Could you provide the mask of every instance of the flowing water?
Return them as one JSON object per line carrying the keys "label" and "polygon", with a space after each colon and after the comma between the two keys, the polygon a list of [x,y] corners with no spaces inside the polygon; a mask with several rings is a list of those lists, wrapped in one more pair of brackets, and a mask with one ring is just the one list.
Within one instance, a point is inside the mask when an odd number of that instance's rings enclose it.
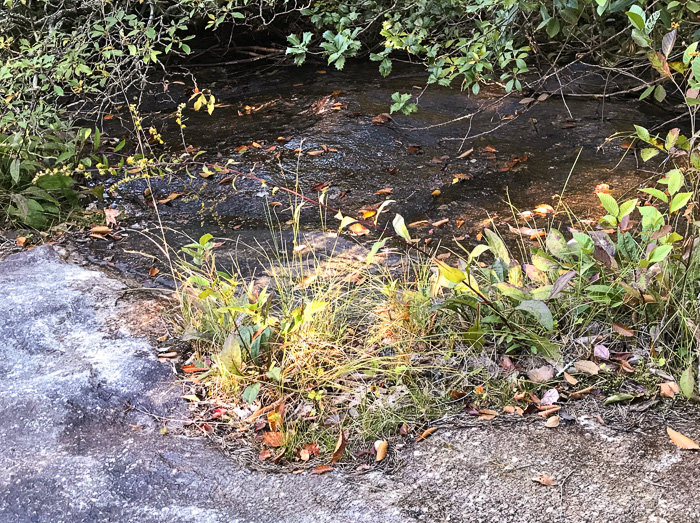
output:
{"label": "flowing water", "polygon": [[[186,110],[186,144],[204,152],[197,161],[224,164],[231,158],[236,169],[269,181],[269,185],[239,177],[234,184],[220,182],[231,174],[219,173],[204,179],[197,169],[151,181],[155,195],[162,199],[174,191],[183,195],[157,207],[171,243],[175,246],[185,243],[184,234],[194,238],[208,232],[223,239],[265,243],[270,236],[269,221],[288,232],[292,215],[289,195],[272,189],[272,184],[291,188],[315,199],[322,183],[329,205],[356,219],[364,208],[375,208],[387,199],[393,200],[380,215],[378,223],[385,226],[399,212],[407,223],[426,221],[425,227],[410,229],[417,239],[435,238],[449,245],[456,236],[470,246],[490,218],[508,234],[507,223],[517,227],[525,225],[514,218],[514,210],[525,211],[544,203],[562,209],[566,206],[580,217],[596,218],[604,214],[594,191],[599,184],[607,184],[615,197],[623,197],[655,174],[641,169],[633,151],[620,147],[623,139],[605,140],[616,133],[630,133],[635,123],[651,127],[663,120],[664,113],[649,104],[628,99],[604,100],[579,95],[587,89],[585,74],[576,83],[576,96],[553,96],[523,105],[523,95],[503,97],[501,91],[484,91],[477,97],[452,89],[431,87],[420,95],[420,110],[410,117],[395,115],[383,124],[372,121],[377,115],[387,112],[394,91],[419,93],[426,80],[420,69],[407,68],[384,80],[372,64],[355,64],[341,72],[330,69],[323,72],[314,67],[281,67],[245,73],[215,67],[199,71],[199,88],[210,87],[218,102],[213,114]],[[158,253],[143,236],[129,231],[119,243],[89,240],[90,256],[142,276],[154,262],[133,252]],[[151,227],[157,222],[143,195],[147,181],[137,180],[120,186],[118,198],[106,202],[123,208],[137,228]],[[188,100],[187,86],[172,83],[167,92],[156,95],[168,100],[156,105],[155,121],[169,145],[181,142],[171,103]],[[329,213],[324,223],[317,207],[306,205],[299,216],[303,231],[335,230],[339,222]],[[369,244],[379,236],[373,233],[354,239]],[[537,225],[544,225],[549,217],[536,217]],[[443,226],[431,225],[449,219]]]}

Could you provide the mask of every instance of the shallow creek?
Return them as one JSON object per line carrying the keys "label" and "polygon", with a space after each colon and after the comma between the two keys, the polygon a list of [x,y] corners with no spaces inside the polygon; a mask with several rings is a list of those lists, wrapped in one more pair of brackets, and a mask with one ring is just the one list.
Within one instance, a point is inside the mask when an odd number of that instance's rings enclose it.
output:
{"label": "shallow creek", "polygon": [[[377,220],[383,226],[399,212],[407,223],[426,221],[425,226],[411,229],[411,234],[423,240],[432,237],[448,246],[456,237],[471,246],[490,218],[508,234],[507,224],[517,227],[526,225],[514,215],[542,204],[569,209],[579,217],[596,218],[603,214],[594,191],[599,184],[608,184],[614,197],[621,197],[655,176],[651,169],[643,170],[633,151],[622,148],[623,136],[606,142],[614,133],[629,133],[635,123],[652,127],[663,121],[664,113],[652,105],[628,99],[604,100],[581,96],[593,81],[582,74],[571,96],[554,95],[523,104],[523,94],[503,98],[501,91],[484,91],[476,98],[454,89],[431,87],[420,96],[420,110],[410,117],[395,115],[384,123],[373,121],[377,115],[387,112],[394,91],[419,93],[426,80],[419,69],[407,68],[384,80],[372,64],[354,64],[340,72],[331,69],[280,67],[245,74],[220,68],[199,69],[198,88],[210,87],[218,102],[212,115],[187,109],[185,139],[192,148],[205,151],[197,160],[225,165],[229,158],[237,163],[231,167],[269,181],[268,186],[240,177],[233,183],[219,183],[231,174],[217,173],[206,179],[196,170],[150,181],[155,195],[162,199],[174,192],[182,195],[158,208],[170,245],[175,248],[207,232],[227,241],[223,247],[233,253],[237,244],[239,260],[253,254],[241,254],[241,243],[266,245],[270,237],[270,222],[288,236],[292,214],[289,194],[271,189],[272,184],[292,188],[315,199],[323,186],[329,205],[356,219],[364,208],[377,207],[385,199],[393,200]],[[136,180],[120,186],[118,198],[106,201],[123,209],[124,223],[137,226],[116,243],[92,238],[81,245],[93,260],[102,261],[141,278],[160,263],[136,253],[160,254],[142,232],[158,223],[143,196],[147,181]],[[173,102],[187,101],[192,87],[172,83],[160,107],[155,95],[155,120],[168,145],[180,142]],[[317,208],[307,204],[299,214],[302,231],[334,230],[339,222],[329,213],[324,222]],[[368,245],[379,236],[373,232],[353,240]],[[537,226],[544,225],[551,216],[535,216]],[[431,224],[449,220],[438,227]]]}

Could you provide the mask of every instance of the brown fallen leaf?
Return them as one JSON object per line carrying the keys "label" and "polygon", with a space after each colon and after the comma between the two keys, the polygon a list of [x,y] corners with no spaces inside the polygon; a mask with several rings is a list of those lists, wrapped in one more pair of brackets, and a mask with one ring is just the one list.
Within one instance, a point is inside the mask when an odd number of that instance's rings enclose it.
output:
{"label": "brown fallen leaf", "polygon": [[449,223],[449,219],[447,218],[445,218],[432,223],[433,226],[435,227],[439,227],[448,223]]}
{"label": "brown fallen leaf", "polygon": [[388,449],[388,442],[385,440],[379,440],[374,442],[374,446],[376,451],[376,455],[375,460],[377,462],[382,461],[386,456]]}
{"label": "brown fallen leaf", "polygon": [[673,398],[676,394],[680,392],[680,389],[677,383],[672,381],[661,383],[660,388],[660,395],[663,397]]}
{"label": "brown fallen leaf", "polygon": [[309,473],[312,474],[319,475],[324,474],[330,472],[334,470],[332,466],[328,465],[319,465],[312,469]]}
{"label": "brown fallen leaf", "polygon": [[93,234],[100,234],[105,235],[103,234],[108,234],[112,231],[109,227],[105,226],[93,226],[89,231]]}
{"label": "brown fallen leaf", "polygon": [[541,473],[536,476],[532,478],[532,480],[546,486],[552,486],[554,485],[554,481],[552,477],[550,475]]}
{"label": "brown fallen leaf", "polygon": [[613,329],[619,334],[624,337],[634,337],[634,332],[631,328],[619,323],[614,322],[612,325]]}
{"label": "brown fallen leaf", "polygon": [[610,193],[611,191],[610,186],[607,184],[603,183],[597,185],[594,190],[594,193]]}
{"label": "brown fallen leaf", "polygon": [[534,210],[534,212],[541,214],[546,214],[555,212],[552,206],[548,204],[542,204],[537,206]]}
{"label": "brown fallen leaf", "polygon": [[380,125],[383,124],[387,123],[391,118],[390,114],[388,113],[382,113],[372,118],[372,123]]}
{"label": "brown fallen leaf", "polygon": [[154,277],[160,272],[159,269],[155,268],[151,268],[149,271],[149,277]]}
{"label": "brown fallen leaf", "polygon": [[555,373],[553,367],[549,365],[547,365],[528,371],[527,375],[530,380],[535,383],[543,383],[553,378]]}
{"label": "brown fallen leaf", "polygon": [[514,406],[508,405],[503,408],[503,411],[508,414],[514,414],[515,412],[515,408]]}
{"label": "brown fallen leaf", "polygon": [[431,196],[436,197],[441,195],[441,191],[439,189],[435,189],[437,190],[432,191]]}
{"label": "brown fallen leaf", "polygon": [[491,153],[497,153],[498,151],[495,147],[488,145],[490,146],[486,146],[481,149],[482,152]]}
{"label": "brown fallen leaf", "polygon": [[465,223],[465,220],[457,220],[456,223],[457,228],[461,228]]}
{"label": "brown fallen leaf", "polygon": [[331,464],[338,462],[342,457],[345,451],[347,440],[347,434],[345,431],[341,431],[338,438],[336,445],[331,458]]}
{"label": "brown fallen leaf", "polygon": [[564,372],[563,376],[564,376],[565,381],[571,385],[575,385],[579,382],[578,381],[576,378],[565,372]]}
{"label": "brown fallen leaf", "polygon": [[259,458],[258,456],[259,461],[263,461],[271,457],[272,453],[269,449],[263,449],[259,454]]}
{"label": "brown fallen leaf", "polygon": [[417,442],[421,441],[425,439],[438,429],[438,427],[430,427],[422,432],[417,438],[416,440]]}
{"label": "brown fallen leaf", "polygon": [[391,194],[393,189],[389,187],[387,187],[377,191],[375,194],[380,195],[387,195]]}
{"label": "brown fallen leaf", "polygon": [[24,247],[27,243],[27,238],[23,236],[20,236],[16,238],[16,245],[19,247]]}
{"label": "brown fallen leaf", "polygon": [[353,234],[357,236],[359,236],[369,234],[370,230],[368,228],[361,224],[357,222],[351,224],[348,228],[349,231]]}
{"label": "brown fallen leaf", "polygon": [[117,227],[118,223],[116,219],[119,216],[120,212],[119,210],[110,208],[105,208],[104,210],[106,223],[108,226]]}
{"label": "brown fallen leaf", "polygon": [[307,153],[305,154],[312,156],[318,156],[324,153],[324,151],[322,150],[314,150],[312,151],[307,151]]}
{"label": "brown fallen leaf", "polygon": [[[546,418],[550,416],[561,409],[561,407],[559,406],[538,406],[540,407],[536,407],[541,411],[536,414],[541,417]],[[544,408],[546,407],[552,407],[550,408]]]}
{"label": "brown fallen leaf", "polygon": [[696,442],[680,433],[674,430],[667,426],[667,432],[671,440],[677,447],[681,449],[692,450],[696,450],[700,449],[700,446]]}
{"label": "brown fallen leaf", "polygon": [[560,419],[558,415],[550,417],[546,422],[545,425],[548,428],[554,428],[558,427],[560,423]]}
{"label": "brown fallen leaf", "polygon": [[600,371],[600,367],[592,361],[584,360],[579,360],[574,363],[574,366],[578,371],[591,376],[597,375]]}
{"label": "brown fallen leaf", "polygon": [[429,221],[427,220],[421,220],[419,221],[413,222],[408,225],[409,228],[415,228],[427,226],[429,223]]}
{"label": "brown fallen leaf", "polygon": [[595,388],[595,386],[590,386],[583,389],[574,392],[570,394],[570,398],[575,399],[579,399],[583,398],[584,395],[589,393],[593,391]]}
{"label": "brown fallen leaf", "polygon": [[418,154],[422,152],[421,148],[418,146],[409,146],[406,150],[407,153],[410,154]]}
{"label": "brown fallen leaf", "polygon": [[457,156],[459,159],[468,157],[474,150],[475,149],[471,148]]}
{"label": "brown fallen leaf", "polygon": [[263,434],[263,444],[264,444],[270,447],[280,447],[284,445],[285,441],[285,437],[283,433],[279,432],[267,432]]}
{"label": "brown fallen leaf", "polygon": [[171,192],[165,199],[159,200],[158,201],[159,204],[166,204],[178,198],[184,194],[184,193]]}

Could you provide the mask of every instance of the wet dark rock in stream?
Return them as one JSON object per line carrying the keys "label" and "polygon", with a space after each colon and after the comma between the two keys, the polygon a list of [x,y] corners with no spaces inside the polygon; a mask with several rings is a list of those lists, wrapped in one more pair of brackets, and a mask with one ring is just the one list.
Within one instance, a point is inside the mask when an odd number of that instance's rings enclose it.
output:
{"label": "wet dark rock in stream", "polygon": [[[230,168],[265,179],[268,185],[228,173],[203,178],[197,169],[149,180],[156,198],[163,199],[173,192],[183,195],[157,207],[170,245],[175,249],[206,232],[227,241],[221,250],[242,259],[241,243],[268,245],[262,250],[272,249],[270,229],[290,237],[293,196],[273,188],[273,184],[290,188],[316,199],[322,186],[329,205],[352,217],[360,217],[360,210],[392,200],[378,220],[383,227],[399,212],[407,223],[425,221],[426,226],[411,230],[414,236],[423,239],[431,237],[449,244],[456,236],[469,246],[490,218],[497,224],[514,223],[514,210],[527,210],[544,203],[567,208],[583,218],[597,218],[603,213],[594,191],[598,184],[608,184],[616,198],[624,195],[655,175],[640,169],[634,151],[620,148],[621,139],[606,140],[617,133],[629,133],[637,123],[652,127],[663,122],[664,112],[648,103],[620,98],[606,100],[580,96],[582,92],[603,86],[603,81],[575,70],[569,77],[571,96],[549,96],[523,104],[521,95],[503,97],[501,92],[485,91],[476,97],[461,92],[432,86],[420,97],[420,111],[411,117],[394,114],[385,124],[372,123],[374,118],[388,109],[392,93],[424,85],[420,70],[407,68],[384,80],[372,64],[353,64],[341,72],[328,70],[322,75],[314,67],[282,67],[246,75],[220,68],[198,70],[200,88],[210,87],[219,101],[213,115],[186,109],[185,141],[195,150],[206,151],[196,160],[224,165],[231,159]],[[141,234],[130,234],[117,243],[90,238],[85,246],[91,257],[124,268],[140,263],[139,272],[149,263],[126,251],[160,256],[158,249]],[[144,197],[149,181],[140,178],[118,186],[117,198],[105,202],[123,209],[122,220],[149,230],[158,239],[156,216]],[[302,231],[320,231],[338,227],[331,212],[322,217],[317,207],[307,203],[299,214]],[[181,141],[171,105],[150,116],[173,151]],[[188,92],[183,85],[168,92],[173,100],[187,101]],[[368,245],[379,236],[374,233],[354,240]],[[538,219],[538,226],[546,223],[547,217]],[[449,219],[439,227],[430,224]],[[116,128],[106,132],[118,137]],[[390,187],[390,194],[376,193]]]}

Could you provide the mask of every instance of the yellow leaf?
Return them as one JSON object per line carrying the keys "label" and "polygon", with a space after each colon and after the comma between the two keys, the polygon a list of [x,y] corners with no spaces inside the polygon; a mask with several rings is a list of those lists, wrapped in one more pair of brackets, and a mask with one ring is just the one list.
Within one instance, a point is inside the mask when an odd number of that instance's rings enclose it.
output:
{"label": "yellow leaf", "polygon": [[386,456],[388,448],[388,442],[385,440],[376,440],[374,445],[376,452],[376,456],[375,461],[379,462],[383,460]]}
{"label": "yellow leaf", "polygon": [[699,445],[694,441],[680,433],[674,430],[667,426],[667,432],[671,440],[678,448],[690,450],[696,450],[700,449],[700,445]]}

